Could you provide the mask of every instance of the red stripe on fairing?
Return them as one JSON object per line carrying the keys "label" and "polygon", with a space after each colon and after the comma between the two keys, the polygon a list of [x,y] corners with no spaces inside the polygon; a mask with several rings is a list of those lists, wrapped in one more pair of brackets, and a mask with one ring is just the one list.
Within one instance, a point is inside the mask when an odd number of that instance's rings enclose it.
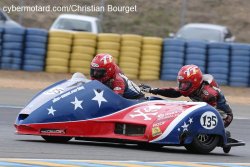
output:
{"label": "red stripe on fairing", "polygon": [[[79,137],[102,138],[111,138],[122,139],[138,141],[148,141],[147,137],[146,135],[140,136],[128,136],[117,134],[114,133],[114,129],[115,123],[113,122],[106,122],[86,121],[82,121],[80,122],[72,122],[62,123],[42,124],[21,125],[20,125],[16,127],[17,129],[17,134],[40,135],[62,136]],[[43,129],[53,129],[66,130],[66,134],[48,133],[41,133],[40,130]]]}

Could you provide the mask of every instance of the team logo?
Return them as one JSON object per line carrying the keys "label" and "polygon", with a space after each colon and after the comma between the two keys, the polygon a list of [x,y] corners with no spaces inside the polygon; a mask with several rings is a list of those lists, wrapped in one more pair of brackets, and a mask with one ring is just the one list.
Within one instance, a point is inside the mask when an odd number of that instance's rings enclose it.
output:
{"label": "team logo", "polygon": [[204,90],[202,91],[207,97],[209,95],[208,91]]}
{"label": "team logo", "polygon": [[184,73],[186,74],[187,78],[191,77],[191,76],[196,74],[198,72],[198,68],[196,67],[191,67],[187,69]]}
{"label": "team logo", "polygon": [[134,118],[136,117],[140,117],[144,118],[145,121],[153,119],[152,118],[152,116],[157,116],[158,112],[159,109],[160,111],[161,107],[162,106],[149,106],[147,107],[142,109],[138,109],[133,112],[133,114],[130,114],[130,117]]}
{"label": "team logo", "polygon": [[66,134],[66,130],[62,129],[41,129],[41,131],[39,132],[43,133],[56,134]]}
{"label": "team logo", "polygon": [[112,62],[112,56],[107,54],[100,60],[104,62],[104,64],[107,64],[108,62]]}
{"label": "team logo", "polygon": [[56,88],[53,88],[43,93],[48,95],[55,94],[60,94],[64,92],[64,89],[59,87],[54,87]]}
{"label": "team logo", "polygon": [[152,136],[154,137],[162,134],[162,132],[160,128],[161,127],[153,127],[152,130]]}
{"label": "team logo", "polygon": [[121,87],[116,87],[112,90],[121,90]]}

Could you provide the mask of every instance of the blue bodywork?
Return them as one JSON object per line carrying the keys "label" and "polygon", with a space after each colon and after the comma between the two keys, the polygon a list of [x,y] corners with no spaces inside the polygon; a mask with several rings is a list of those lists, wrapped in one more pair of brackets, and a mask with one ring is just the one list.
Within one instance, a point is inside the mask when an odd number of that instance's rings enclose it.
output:
{"label": "blue bodywork", "polygon": [[[16,124],[21,124],[44,123],[55,122],[76,121],[90,119],[99,117],[107,115],[113,113],[130,106],[142,102],[146,100],[129,100],[124,98],[119,95],[113,93],[113,91],[104,85],[97,81],[93,81],[86,83],[78,83],[74,85],[67,86],[67,81],[60,81],[37,94],[21,112],[16,120]],[[24,120],[22,114],[24,114],[27,112],[32,113]],[[81,103],[76,109],[74,103],[76,99]],[[56,89],[64,91],[61,92],[52,92]],[[49,110],[56,110],[49,114]],[[98,101],[98,97],[101,99]]]}
{"label": "blue bodywork", "polygon": [[[199,109],[194,110],[188,114],[181,120],[176,122],[176,124],[172,130],[168,135],[161,139],[154,142],[154,143],[163,144],[167,144],[165,143],[172,144],[181,144],[179,143],[186,144],[190,144],[195,137],[199,134],[210,134],[217,135],[222,137],[224,143],[228,142],[227,141],[225,133],[224,125],[220,115],[213,107],[209,105],[206,105],[202,107],[197,108]],[[216,118],[216,120],[210,122],[210,123],[208,121],[206,126],[201,124],[202,116],[202,114],[207,112],[212,113],[213,113]],[[203,128],[208,126],[211,122],[211,124],[210,128],[214,123],[214,128],[209,129]],[[182,136],[184,140],[182,142]]]}

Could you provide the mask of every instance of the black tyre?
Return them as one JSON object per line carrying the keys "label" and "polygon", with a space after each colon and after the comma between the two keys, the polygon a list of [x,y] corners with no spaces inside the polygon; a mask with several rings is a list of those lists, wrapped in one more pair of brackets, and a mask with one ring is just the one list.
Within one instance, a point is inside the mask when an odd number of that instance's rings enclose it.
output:
{"label": "black tyre", "polygon": [[72,139],[72,137],[68,137],[54,136],[42,136],[43,139],[48,142],[57,143],[65,143]]}
{"label": "black tyre", "polygon": [[208,153],[212,151],[218,145],[219,141],[219,136],[214,135],[200,134],[196,137],[194,138],[191,144],[185,145],[185,148],[189,151],[195,153],[207,154]]}

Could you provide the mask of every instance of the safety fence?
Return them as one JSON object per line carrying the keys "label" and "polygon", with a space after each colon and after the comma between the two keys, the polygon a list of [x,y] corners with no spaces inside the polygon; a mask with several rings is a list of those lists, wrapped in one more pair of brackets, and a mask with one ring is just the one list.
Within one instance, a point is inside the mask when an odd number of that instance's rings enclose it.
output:
{"label": "safety fence", "polygon": [[44,29],[34,28],[9,28],[7,29],[0,29],[0,59],[1,69],[10,70],[41,71],[60,73],[68,73],[81,72],[89,76],[90,63],[95,54],[100,53],[108,53],[112,55],[116,62],[130,79],[151,80],[176,80],[177,73],[182,66],[186,64],[194,64],[199,66],[203,73],[209,73],[213,75],[220,85],[241,86],[246,87],[250,85],[250,45],[239,43],[224,43],[197,41],[192,40],[187,41],[176,39],[164,39],[157,37],[146,37],[134,34],[122,34],[106,33],[94,34],[86,32],[80,32],[48,31]]}

